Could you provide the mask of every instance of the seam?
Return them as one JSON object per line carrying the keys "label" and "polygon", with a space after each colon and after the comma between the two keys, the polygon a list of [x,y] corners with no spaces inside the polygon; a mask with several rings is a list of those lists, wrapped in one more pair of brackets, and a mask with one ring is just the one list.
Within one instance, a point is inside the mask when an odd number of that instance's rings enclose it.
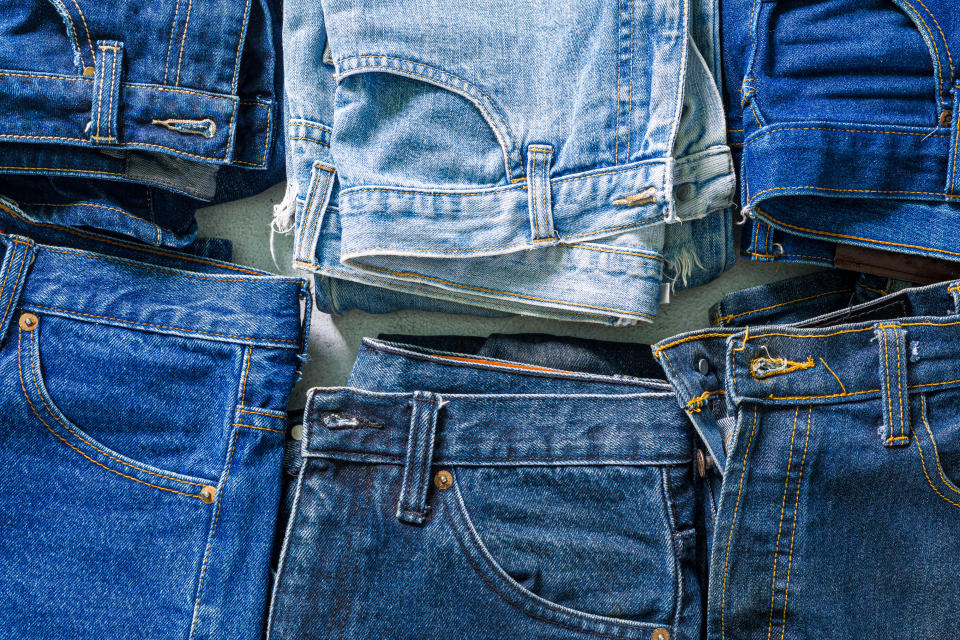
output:
{"label": "seam", "polygon": [[934,37],[932,32],[924,19],[917,9],[907,0],[903,0],[904,3],[911,8],[916,16],[920,21],[927,32],[934,47],[938,84],[937,88],[939,93],[942,89],[943,84],[942,65],[940,58],[939,48]]}
{"label": "seam", "polygon": [[537,189],[535,172],[536,170],[538,152],[532,152],[533,157],[530,166],[529,180],[528,180],[530,199],[532,203],[532,210],[531,214],[533,219],[534,231],[534,239],[539,240],[541,236],[539,229],[539,222],[537,212]]}
{"label": "seam", "polygon": [[[47,422],[43,420],[29,396],[23,379],[22,362],[22,338],[23,330],[18,333],[18,367],[20,374],[21,387],[24,395],[34,414],[49,431],[68,446],[88,460],[108,471],[142,484],[158,489],[198,499],[199,495],[183,492],[149,483],[111,468],[95,460],[79,449],[53,430]],[[127,463],[108,454],[94,446],[79,436],[72,430],[61,422],[45,403],[41,394],[40,398],[48,412],[52,417],[78,439],[107,457],[112,459],[124,465],[145,473],[182,483],[197,486],[204,486],[204,485],[183,480],[148,471]],[[35,370],[31,367],[34,384],[39,389]],[[31,351],[33,347],[33,332],[31,332]]]}
{"label": "seam", "polygon": [[797,406],[795,410],[788,460],[787,469],[785,475],[783,496],[781,506],[780,517],[773,561],[773,567],[771,587],[770,611],[768,619],[768,631],[767,638],[770,640],[772,633],[773,615],[775,606],[776,584],[776,578],[779,550],[785,506],[788,492],[789,476],[792,465],[792,458],[794,450],[794,444],[800,406]]}
{"label": "seam", "polygon": [[898,403],[900,426],[900,436],[904,438],[905,432],[904,419],[903,376],[901,372],[900,341],[902,336],[897,335],[896,331],[893,332],[896,337],[896,341],[894,346],[896,355],[897,363]]}
{"label": "seam", "polygon": [[277,419],[286,420],[286,415],[281,415],[277,413],[272,413],[267,411],[261,410],[239,408],[238,411],[240,413],[247,413],[259,415],[276,418]]}
{"label": "seam", "polygon": [[713,391],[705,391],[700,395],[692,399],[685,405],[686,409],[692,413],[698,413],[702,411],[702,407],[711,396],[718,395],[725,395],[725,390],[715,390]]}
{"label": "seam", "polygon": [[[653,320],[654,316],[642,312],[638,312],[572,302],[548,299],[512,292],[502,291],[460,284],[434,277],[412,272],[399,272],[361,264],[361,268],[390,274],[399,278],[420,278],[468,290],[499,295],[505,295],[521,299],[556,304],[563,304],[577,307],[643,317]],[[353,260],[347,260],[353,264]]]}
{"label": "seam", "polygon": [[926,195],[953,198],[960,197],[947,194],[940,192],[934,192],[899,190],[848,189],[834,188],[811,185],[801,185],[803,186],[781,187],[775,187],[766,189],[756,193],[752,197],[750,203],[756,202],[763,194],[774,191],[794,191],[807,189],[840,193],[894,194]]}
{"label": "seam", "polygon": [[310,142],[330,147],[329,143],[318,140],[312,138],[304,137],[292,136],[288,136],[288,140],[305,141]]}
{"label": "seam", "polygon": [[[242,160],[233,160],[231,164],[236,164],[248,166],[261,167],[266,165],[269,148],[273,133],[272,118],[273,109],[271,106],[267,111],[267,125],[266,123],[267,132],[265,136],[264,146],[261,159],[259,163],[255,163]],[[232,117],[231,119],[231,127],[232,125]],[[242,101],[240,104],[244,104]]]}
{"label": "seam", "polygon": [[50,0],[56,7],[58,12],[66,22],[66,25],[68,33],[73,39],[76,54],[80,61],[81,66],[84,64],[78,39],[76,26],[65,4],[58,0]]}
{"label": "seam", "polygon": [[952,174],[950,188],[949,190],[951,194],[955,192],[957,163],[958,147],[960,147],[960,126],[958,126],[955,134],[954,141],[953,169]]}
{"label": "seam", "polygon": [[730,553],[730,549],[732,542],[732,538],[740,503],[741,496],[747,467],[747,459],[756,429],[758,420],[758,406],[754,404],[754,418],[751,433],[747,443],[743,459],[737,495],[734,506],[734,510],[728,536],[727,546],[725,555],[723,577],[721,591],[721,640],[725,640],[725,592],[728,574]]}
{"label": "seam", "polygon": [[290,127],[303,126],[305,127],[319,129],[329,134],[332,134],[332,129],[325,125],[314,123],[308,121],[295,119],[290,121]]}
{"label": "seam", "polygon": [[277,433],[285,433],[285,430],[275,429],[251,425],[240,423],[234,423],[233,426],[238,427],[242,427],[252,429]]}
{"label": "seam", "polygon": [[[13,258],[15,258],[17,254],[16,247],[13,247],[13,252],[11,256],[11,260],[5,273],[3,283],[0,287],[0,296],[2,296],[7,280],[8,275],[12,269]],[[12,301],[15,296],[12,294],[9,295],[0,326],[5,326],[7,317],[11,308]],[[17,286],[16,282],[19,282],[26,259],[27,251],[25,250],[21,255],[21,259],[17,277],[13,286],[15,290]]]}
{"label": "seam", "polygon": [[[820,235],[850,239],[875,244],[894,246],[946,254],[949,255],[960,256],[960,253],[941,249],[931,248],[882,240],[877,240],[824,231],[820,231],[801,227],[782,222],[775,219],[758,207],[754,207],[755,210],[777,224],[795,230],[810,233],[814,235]],[[960,127],[958,127],[958,136],[960,136]],[[933,195],[943,195],[941,194],[930,194]]]}
{"label": "seam", "polygon": [[179,6],[180,0],[176,0],[174,16],[171,22],[171,27],[168,42],[167,54],[166,54],[164,70],[164,83],[167,83],[169,62],[176,25],[179,13]]}
{"label": "seam", "polygon": [[[132,140],[112,145],[119,147],[145,147],[163,149],[182,155],[204,160],[217,161],[223,161],[227,157],[208,156],[187,152],[178,148],[157,144]],[[86,142],[87,138],[59,136],[35,135],[0,134],[0,138],[13,139],[27,139],[60,140]],[[115,140],[113,136],[105,137],[99,135],[100,131],[100,124],[102,113],[102,109],[98,109],[97,135],[94,137],[98,140]],[[0,167],[1,168],[35,168],[33,167]],[[120,176],[125,174],[119,173],[110,174]],[[70,171],[66,169],[60,169],[63,171]]]}
{"label": "seam", "polygon": [[109,96],[109,109],[107,115],[107,122],[109,137],[110,140],[116,140],[116,133],[113,121],[116,116],[114,109],[113,100],[114,94],[118,89],[116,86],[116,61],[119,56],[117,47],[112,47],[113,53],[111,56],[112,61],[111,78],[111,84]]}
{"label": "seam", "polygon": [[654,351],[654,356],[658,357],[661,352],[674,346],[691,341],[709,338],[725,338],[730,336],[730,333],[706,333],[687,337],[669,343],[656,348]]}
{"label": "seam", "polygon": [[926,133],[903,131],[879,130],[853,129],[849,129],[837,127],[782,127],[766,131],[761,133],[755,137],[749,139],[744,143],[748,145],[768,135],[785,131],[824,131],[875,134],[918,136],[925,139],[930,137],[949,138],[949,134]]}
{"label": "seam", "polygon": [[781,640],[785,638],[785,630],[787,610],[787,604],[789,593],[789,588],[792,566],[792,562],[796,529],[798,518],[799,501],[801,485],[807,452],[812,416],[812,406],[808,410],[808,422],[803,454],[801,461],[794,508],[793,523],[790,546],[788,557],[788,562],[787,577],[785,589],[783,611],[781,635]]}
{"label": "seam", "polygon": [[241,55],[241,50],[244,42],[249,16],[250,0],[246,0],[243,16],[243,23],[235,54],[235,62],[231,86],[235,87],[236,85],[239,66]]}
{"label": "seam", "polygon": [[920,456],[921,463],[921,467],[930,487],[944,500],[955,507],[960,508],[960,504],[944,495],[934,484],[926,468],[926,462],[919,441],[919,437],[914,433],[913,435],[917,445]]}
{"label": "seam", "polygon": [[104,75],[103,62],[104,62],[103,58],[105,55],[104,47],[102,44],[100,47],[101,54],[99,62],[99,73],[97,79],[96,77],[97,83],[98,96],[96,106],[97,119],[96,134],[95,138],[100,139],[102,115],[102,95]]}
{"label": "seam", "polygon": [[186,36],[189,24],[190,16],[192,8],[192,0],[189,0],[187,10],[185,16],[185,20],[181,39],[179,56],[178,59],[177,72],[175,80],[175,85],[179,86],[181,68]]}
{"label": "seam", "polygon": [[923,0],[917,0],[930,16],[933,22],[942,36],[944,45],[948,58],[950,70],[951,84],[954,78],[953,67],[953,61],[947,39],[935,16],[924,3]]}
{"label": "seam", "polygon": [[843,393],[846,393],[846,389],[840,379],[829,366],[821,356],[820,361],[825,367],[833,376],[836,380],[840,386]]}
{"label": "seam", "polygon": [[794,299],[789,301],[747,311],[739,313],[720,316],[717,320],[725,322],[740,317],[761,311],[765,311],[784,306],[821,297],[845,293],[851,293],[853,289],[842,289]]}
{"label": "seam", "polygon": [[87,22],[81,8],[76,0],[72,0],[73,3],[79,14],[84,27],[89,48],[90,48],[91,56],[95,62],[96,58],[94,49],[90,33]]}
{"label": "seam", "polygon": [[351,251],[358,254],[376,251],[401,251],[401,255],[443,253],[447,254],[460,253],[473,253],[520,247],[533,247],[541,243],[558,241],[555,246],[571,249],[576,248],[652,259],[661,262],[665,262],[664,258],[651,254],[637,252],[623,251],[587,245],[580,243],[568,243],[564,241],[571,236],[557,237],[546,237],[514,244],[490,247],[483,247],[467,249],[409,249],[401,247],[366,247]]}
{"label": "seam", "polygon": [[[100,171],[96,170],[72,169],[53,167],[14,166],[0,166],[0,170],[32,170],[67,173],[79,173],[91,175],[99,175],[124,176],[124,174],[119,172]],[[4,137],[2,134],[0,137]]]}
{"label": "seam", "polygon": [[634,10],[636,0],[628,0],[630,3],[630,65],[628,81],[628,90],[629,92],[627,114],[627,131],[628,135],[626,153],[626,160],[629,164],[630,159],[632,124],[632,109],[633,103],[632,92],[633,86],[632,82],[633,78],[634,46]]}
{"label": "seam", "polygon": [[255,342],[264,342],[297,343],[298,341],[287,339],[278,339],[240,336],[202,331],[197,329],[188,329],[163,325],[147,323],[85,313],[40,305],[32,305],[33,307],[44,310],[58,312],[78,316],[114,321],[132,325],[179,331],[190,334],[198,334],[229,338],[246,341]]}
{"label": "seam", "polygon": [[940,477],[946,487],[955,493],[960,494],[960,489],[957,489],[951,481],[946,477],[941,464],[938,449],[927,418],[927,406],[925,394],[921,394],[921,416],[926,430],[929,436],[934,452],[934,457]]}
{"label": "seam", "polygon": [[886,383],[883,389],[883,391],[887,397],[888,411],[884,422],[885,422],[890,433],[888,440],[892,438],[893,425],[891,424],[892,418],[892,390],[890,384],[890,378],[888,358],[888,347],[887,343],[886,330],[881,327],[881,332],[883,343],[883,350],[882,355],[884,366]]}
{"label": "seam", "polygon": [[240,404],[242,405],[246,404],[245,400],[245,396],[248,377],[250,368],[252,353],[252,346],[246,349],[247,353],[245,368],[245,371],[242,384],[241,395],[241,400]]}
{"label": "seam", "polygon": [[622,0],[617,0],[618,4],[617,11],[617,18],[618,44],[616,52],[616,67],[617,71],[616,80],[616,90],[614,104],[616,105],[615,114],[615,146],[614,165],[619,165],[619,160],[620,112],[621,108],[620,93],[621,65],[622,49],[621,50],[622,20]]}

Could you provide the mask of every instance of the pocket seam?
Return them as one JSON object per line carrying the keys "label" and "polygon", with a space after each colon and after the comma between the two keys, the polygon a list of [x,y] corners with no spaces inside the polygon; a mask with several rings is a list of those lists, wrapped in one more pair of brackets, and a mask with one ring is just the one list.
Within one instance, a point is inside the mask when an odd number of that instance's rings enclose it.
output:
{"label": "pocket seam", "polygon": [[[49,415],[78,440],[107,458],[137,471],[177,483],[201,487],[216,484],[212,482],[206,483],[180,479],[142,468],[123,460],[102,448],[97,446],[82,436],[58,417],[48,402],[49,394],[45,394],[40,384],[41,380],[38,371],[40,364],[38,339],[35,342],[34,336],[40,329],[35,329],[30,332],[30,358],[29,362],[34,384],[37,390],[36,397],[43,405]],[[68,441],[65,437],[61,435],[40,415],[24,380],[23,367],[22,341],[24,330],[18,331],[18,367],[22,392],[37,419],[56,437],[69,447],[91,462],[111,472],[139,483],[158,489],[201,500],[199,493],[189,493],[151,483],[114,469],[94,459]]]}
{"label": "pocket seam", "polygon": [[[921,418],[928,435],[933,448],[933,460],[935,461],[940,478],[944,485],[954,493],[960,494],[960,489],[951,481],[944,474],[935,440],[928,422],[927,411],[926,394],[921,394]],[[927,464],[920,444],[920,440],[915,431],[914,436],[920,457],[921,467],[929,485],[937,494],[942,499],[955,507],[960,508],[960,503],[949,498],[936,486],[930,474],[927,470]]]}
{"label": "pocket seam", "polygon": [[[511,578],[491,555],[471,520],[458,484],[455,470],[451,470],[454,476],[454,482],[451,488],[441,492],[446,518],[468,562],[487,585],[508,604],[518,609],[527,616],[562,628],[607,638],[639,638],[641,634],[670,625],[616,619],[580,611],[554,603],[528,590]],[[470,551],[470,547],[479,554],[487,567],[486,571],[476,563]],[[590,628],[590,624],[608,627],[610,632]],[[511,591],[512,595],[504,593],[504,589]],[[560,619],[547,616],[546,612]],[[492,577],[500,584],[500,589]]]}

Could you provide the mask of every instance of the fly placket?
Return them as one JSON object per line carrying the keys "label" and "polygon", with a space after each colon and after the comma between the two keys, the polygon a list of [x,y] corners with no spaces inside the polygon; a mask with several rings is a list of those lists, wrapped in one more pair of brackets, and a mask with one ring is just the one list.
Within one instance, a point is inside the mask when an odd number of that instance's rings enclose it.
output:
{"label": "fly placket", "polygon": [[884,445],[890,447],[908,446],[910,440],[910,416],[909,393],[907,377],[906,333],[898,322],[878,325],[874,328],[879,348],[879,376],[881,383],[882,413],[884,417]]}
{"label": "fly placket", "polygon": [[3,247],[4,251],[3,259],[0,263],[0,345],[6,339],[12,320],[16,315],[15,310],[17,306],[25,284],[29,270],[35,258],[37,250],[35,244],[29,239],[16,236],[0,235],[0,243]]}
{"label": "fly placket", "polygon": [[430,507],[426,504],[429,485],[439,411],[443,404],[441,396],[429,392],[417,391],[412,395],[410,425],[402,483],[396,515],[399,520],[411,524],[423,524],[429,515]]}

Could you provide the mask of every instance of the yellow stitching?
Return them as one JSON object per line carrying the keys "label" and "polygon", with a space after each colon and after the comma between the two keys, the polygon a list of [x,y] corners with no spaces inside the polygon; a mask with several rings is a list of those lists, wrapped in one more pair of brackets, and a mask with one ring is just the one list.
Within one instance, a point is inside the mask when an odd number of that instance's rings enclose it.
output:
{"label": "yellow stitching", "polygon": [[564,241],[571,236],[565,236],[560,238],[546,237],[515,244],[498,246],[467,249],[426,249],[422,250],[391,247],[367,247],[355,250],[358,254],[373,251],[393,251],[400,250],[405,254],[422,253],[472,253],[528,246],[533,246],[547,242],[558,241],[556,246],[567,248],[576,248],[646,258],[661,262],[665,262],[664,258],[655,255],[638,252],[623,251],[588,245],[580,243],[569,243]]}
{"label": "yellow stitching", "polygon": [[788,127],[786,128],[778,128],[766,131],[757,136],[746,141],[746,144],[750,144],[768,135],[784,131],[799,131],[808,130],[876,134],[905,135],[924,137],[922,138],[935,137],[948,138],[949,135],[942,134],[901,131],[879,130],[864,130],[848,129],[833,127]]}
{"label": "yellow stitching", "polygon": [[707,334],[694,335],[662,345],[654,350],[654,356],[657,358],[662,351],[677,345],[691,341],[709,338],[725,338],[730,336],[730,333],[705,333]]}
{"label": "yellow stitching", "polygon": [[941,192],[908,191],[904,190],[878,190],[850,189],[832,188],[809,185],[801,185],[803,186],[783,187],[776,187],[766,189],[754,194],[750,202],[751,204],[757,200],[763,194],[774,191],[794,191],[806,189],[842,193],[892,194],[906,194],[954,197]]}
{"label": "yellow stitching", "polygon": [[960,503],[958,503],[945,496],[934,484],[926,468],[926,464],[920,444],[919,439],[914,432],[914,438],[917,444],[918,450],[921,460],[921,467],[930,487],[944,500],[954,506],[960,508]]}
{"label": "yellow stitching", "polygon": [[615,98],[613,102],[616,106],[614,139],[615,137],[615,149],[614,164],[619,165],[619,141],[620,131],[619,127],[620,121],[620,85],[621,67],[620,63],[621,51],[621,40],[622,0],[617,0],[618,4],[617,11],[617,22],[618,42],[617,51],[616,78],[617,80]]}
{"label": "yellow stitching", "polygon": [[[3,292],[5,288],[9,274],[12,269],[13,260],[17,254],[17,248],[15,245],[11,254],[10,263],[5,271],[3,280],[0,286],[0,299],[2,299]],[[3,320],[5,321],[9,309],[10,301],[8,300],[7,308],[4,313]],[[23,262],[22,258],[20,268],[22,271]],[[19,244],[19,241],[13,240],[18,244]],[[10,296],[11,301],[14,296]],[[19,281],[19,272],[17,278]]]}
{"label": "yellow stitching", "polygon": [[399,278],[421,278],[464,289],[502,295],[506,295],[524,299],[555,304],[565,304],[573,306],[611,312],[644,317],[650,319],[656,317],[642,312],[629,311],[571,302],[540,298],[512,292],[501,291],[465,285],[460,284],[413,272],[399,272],[361,264],[348,260],[347,262],[358,264],[362,268],[393,275]]}
{"label": "yellow stitching", "polygon": [[49,167],[13,166],[0,166],[0,169],[7,170],[34,170],[54,172],[75,173],[80,173],[96,175],[100,175],[123,176],[123,173],[115,172],[78,169],[72,169]]}
{"label": "yellow stitching", "polygon": [[[928,25],[922,16],[908,0],[903,0],[914,12],[929,35],[934,47],[938,79],[938,93],[941,89],[943,84],[942,73],[942,64],[939,55],[939,48],[933,35]],[[951,80],[952,78],[952,68],[951,70]]]}
{"label": "yellow stitching", "polygon": [[852,292],[852,289],[842,289],[818,294],[792,300],[785,302],[772,305],[735,314],[732,314],[719,317],[717,320],[723,322],[754,313],[768,310],[795,303],[836,294],[847,293]]}
{"label": "yellow stitching", "polygon": [[735,502],[733,515],[729,532],[724,564],[724,569],[721,593],[721,640],[725,639],[725,591],[733,532],[736,521],[747,465],[747,459],[756,429],[758,414],[758,407],[754,404],[754,419],[751,434],[746,446],[742,466],[737,497]]}
{"label": "yellow stitching", "polygon": [[328,134],[332,133],[332,128],[322,125],[300,120],[294,120],[289,124],[292,126],[302,126],[319,129],[324,131],[328,133]]}
{"label": "yellow stitching", "polygon": [[[752,113],[758,125],[758,126],[762,127],[763,125],[755,109],[752,101],[748,103]],[[756,91],[752,91],[747,95],[752,95]]]}
{"label": "yellow stitching", "polygon": [[897,335],[897,341],[895,345],[895,349],[897,361],[898,402],[899,416],[901,428],[901,436],[903,436],[905,432],[904,421],[904,408],[903,387],[902,383],[903,379],[901,372],[900,345],[900,337]]}
{"label": "yellow stitching", "polygon": [[66,7],[66,5],[57,0],[52,0],[58,5],[58,9],[61,9],[65,19],[69,22],[69,30],[73,38],[76,49],[77,55],[80,60],[81,65],[83,65],[83,60],[82,55],[80,52],[80,45],[78,39],[76,27],[72,17]]}
{"label": "yellow stitching", "polygon": [[273,429],[269,428],[250,425],[239,423],[234,423],[233,426],[238,427],[242,427],[264,431],[272,432],[277,433],[285,433],[284,430]]}
{"label": "yellow stitching", "polygon": [[960,494],[960,489],[957,489],[952,482],[948,480],[944,473],[940,460],[938,449],[933,435],[927,419],[927,408],[925,394],[921,394],[921,416],[925,427],[928,433],[934,451],[935,459],[940,477],[946,487],[955,493]]}
{"label": "yellow stitching", "polygon": [[629,93],[628,100],[627,129],[628,133],[627,148],[626,150],[627,154],[626,161],[630,161],[631,140],[632,126],[632,113],[633,99],[632,97],[633,81],[634,37],[634,16],[635,0],[630,0],[630,67],[628,81]]}
{"label": "yellow stitching", "polygon": [[756,358],[752,361],[750,366],[751,374],[754,378],[762,379],[808,369],[816,367],[811,355],[807,360],[803,362],[790,361],[784,358],[772,358],[762,357]]}
{"label": "yellow stitching", "polygon": [[907,436],[898,436],[896,437],[891,437],[886,439],[885,442],[889,444],[899,442],[900,442],[911,439]]}
{"label": "yellow stitching", "polygon": [[827,399],[845,397],[858,395],[880,393],[881,389],[870,389],[861,391],[847,392],[835,394],[802,396],[777,396],[771,395],[767,396],[767,399],[776,400],[798,400],[821,399]]}
{"label": "yellow stitching", "polygon": [[[11,304],[15,295],[16,288],[22,274],[24,265],[26,262],[26,252],[24,250],[18,270],[18,274],[14,283],[14,291],[8,297],[8,299],[3,316],[3,322],[5,322],[11,308]],[[4,285],[6,284],[6,273],[4,279]],[[11,261],[10,270],[12,270],[12,256]],[[0,288],[0,293],[2,293],[2,288]],[[16,255],[16,251],[14,251],[14,256]]]}
{"label": "yellow stitching", "polygon": [[783,518],[785,510],[785,506],[788,490],[789,474],[791,469],[794,446],[799,410],[800,406],[796,406],[795,414],[789,452],[787,469],[785,475],[784,490],[781,507],[780,517],[773,561],[773,575],[771,585],[771,592],[770,612],[768,620],[768,640],[770,640],[772,633],[772,621],[774,609],[776,590],[776,575],[779,551],[779,543],[781,538]]}
{"label": "yellow stitching", "polygon": [[[203,160],[220,161],[224,157],[206,156],[190,153],[177,148],[162,145],[131,140],[114,146],[123,147],[144,147],[157,148],[171,151],[179,155],[183,155]],[[86,138],[57,136],[8,134],[0,134],[0,138],[25,139],[65,140],[85,142]],[[121,173],[88,171],[79,169],[59,169],[53,168],[52,171],[75,171],[87,173],[101,173],[120,176],[125,175]],[[94,138],[98,140],[115,140],[115,136],[99,136],[100,113],[98,113],[98,133]],[[46,169],[41,167],[0,167],[0,168],[25,169]]]}
{"label": "yellow stitching", "polygon": [[702,411],[702,408],[708,398],[714,395],[725,395],[725,390],[715,390],[713,391],[706,391],[699,396],[690,400],[686,405],[687,410],[693,413],[698,413]]}
{"label": "yellow stitching", "polygon": [[286,415],[279,415],[265,411],[250,409],[239,408],[237,412],[243,413],[247,413],[270,417],[276,418],[277,419],[286,420]]}
{"label": "yellow stitching", "polygon": [[90,314],[69,310],[39,305],[32,305],[36,308],[51,311],[86,317],[115,321],[133,325],[157,328],[206,335],[231,338],[248,341],[265,342],[298,343],[296,340],[238,336],[233,335],[208,332],[195,329],[188,329],[134,321]]}
{"label": "yellow stitching", "polygon": [[252,347],[248,347],[246,361],[245,372],[242,385],[241,396],[241,405],[245,404],[245,396],[247,381],[249,373],[251,361],[252,353]]}
{"label": "yellow stitching", "polygon": [[[241,32],[241,36],[238,39],[238,45],[235,54],[235,65],[231,85],[234,86],[237,81],[237,77],[242,47],[244,39],[243,32]],[[247,22],[249,15],[250,0],[247,0],[245,4],[243,18],[245,25]]]}
{"label": "yellow stitching", "polygon": [[84,26],[89,48],[90,48],[91,55],[94,61],[96,60],[96,55],[92,43],[90,32],[84,15],[77,1],[78,0],[71,0],[76,8]]}
{"label": "yellow stitching", "polygon": [[953,168],[951,182],[949,190],[951,194],[955,192],[956,179],[957,157],[958,153],[957,150],[960,145],[960,126],[958,126],[956,131],[954,143]]}
{"label": "yellow stitching", "polygon": [[922,0],[918,0],[918,1],[928,13],[936,26],[942,37],[944,46],[948,57],[950,69],[951,83],[953,79],[953,62],[951,53],[948,44],[947,39],[935,16],[927,7]]}
{"label": "yellow stitching", "polygon": [[808,410],[808,422],[803,455],[801,460],[800,471],[798,478],[793,519],[793,526],[791,536],[791,540],[788,558],[788,567],[784,598],[781,640],[785,637],[785,629],[787,610],[787,604],[789,593],[789,587],[792,565],[792,559],[796,529],[798,518],[799,501],[801,485],[809,440],[809,436],[812,418],[812,406]]}
{"label": "yellow stitching", "polygon": [[535,239],[540,239],[541,235],[539,231],[539,222],[537,218],[537,198],[535,180],[536,180],[535,173],[537,162],[537,154],[534,152],[530,168],[529,181],[530,189],[528,192],[532,197],[530,198],[532,202],[532,210],[531,215],[533,220]]}
{"label": "yellow stitching", "polygon": [[828,371],[831,373],[841,387],[842,392],[846,393],[846,389],[840,379],[833,371],[821,356],[820,360]]}
{"label": "yellow stitching", "polygon": [[101,46],[101,51],[98,84],[98,97],[96,107],[97,116],[96,137],[99,138],[101,130],[102,110],[102,93],[104,77],[103,60],[104,53],[103,52],[103,47]]}
{"label": "yellow stitching", "polygon": [[[22,365],[22,339],[23,331],[18,332],[18,368],[20,372],[21,385],[25,398],[30,405],[35,415],[50,432],[74,450],[90,461],[107,470],[127,478],[155,488],[176,493],[190,497],[199,498],[198,495],[186,493],[152,484],[127,475],[117,470],[112,469],[90,457],[54,431],[46,421],[40,416],[27,391],[23,380]],[[197,486],[205,486],[201,484],[175,478],[146,470],[125,462],[101,450],[85,440],[56,417],[43,399],[37,380],[37,375],[31,364],[31,368],[34,383],[38,390],[38,394],[48,413],[62,426],[79,440],[110,459],[141,472],[182,483]],[[30,341],[30,348],[33,349],[33,332],[31,332]]]}
{"label": "yellow stitching", "polygon": [[175,81],[175,85],[179,86],[179,81],[186,36],[188,28],[190,16],[192,8],[192,0],[189,0],[185,17],[185,21],[182,35],[179,55],[178,60],[177,73]]}
{"label": "yellow stitching", "polygon": [[[113,119],[114,115],[113,106],[113,96],[115,92],[116,72],[116,62],[118,55],[116,52],[119,48],[113,47],[114,52],[112,56],[111,85],[109,97],[109,110],[107,114],[108,120],[107,124],[109,133],[111,138],[115,139],[116,132],[114,130]],[[108,47],[101,47],[101,50],[106,48]]]}
{"label": "yellow stitching", "polygon": [[[240,165],[260,167],[265,166],[270,143],[273,134],[272,121],[272,108],[268,108],[267,115],[267,134],[264,136],[265,140],[261,161],[259,163],[255,163],[242,160],[234,160],[230,163]],[[259,104],[255,102],[245,103],[241,100],[240,104]],[[233,118],[231,116],[231,127]]]}
{"label": "yellow stitching", "polygon": [[92,82],[92,79],[85,77],[80,77],[60,76],[52,74],[34,74],[14,72],[0,72],[0,76],[21,77],[47,79],[52,79],[68,81],[75,81]]}
{"label": "yellow stitching", "polygon": [[[888,413],[884,421],[891,433],[892,434],[893,426],[890,422],[892,421],[892,396],[890,384],[890,378],[888,362],[888,349],[887,344],[886,331],[881,328],[881,333],[883,340],[883,350],[882,354],[884,365],[886,384],[883,390],[887,396],[888,404]],[[887,439],[892,438],[892,435]]]}
{"label": "yellow stitching", "polygon": [[873,293],[880,294],[878,295],[884,296],[888,294],[888,292],[878,289],[870,287],[861,283],[858,283],[857,286]]}

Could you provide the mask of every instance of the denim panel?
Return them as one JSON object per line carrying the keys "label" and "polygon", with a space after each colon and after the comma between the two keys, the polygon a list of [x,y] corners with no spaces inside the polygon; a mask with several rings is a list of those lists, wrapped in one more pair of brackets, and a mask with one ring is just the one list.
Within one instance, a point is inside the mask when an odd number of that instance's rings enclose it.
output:
{"label": "denim panel", "polygon": [[[951,526],[958,506],[956,483],[956,336],[960,315],[960,284],[944,283],[899,292],[801,322],[706,330],[676,336],[653,349],[697,428],[714,449],[724,478],[716,513],[716,536],[711,563],[707,637],[712,639],[790,637],[887,639],[906,627],[928,637],[950,636],[960,604],[950,585],[958,542]],[[824,593],[843,594],[842,599],[824,599]],[[904,536],[920,542],[904,546]]]}
{"label": "denim panel", "polygon": [[[400,5],[332,0],[319,5],[295,4],[285,8],[285,66],[288,79],[288,168],[295,181],[281,218],[297,222],[297,264],[324,277],[389,288],[402,294],[392,299],[399,305],[412,293],[455,304],[549,317],[626,324],[654,318],[664,284],[688,287],[714,277],[732,264],[727,218],[734,185],[718,87],[717,11],[715,3],[665,0],[650,4],[630,3],[516,8],[494,0],[464,9],[439,2]],[[359,309],[382,312],[382,304],[365,306],[361,296],[352,296]],[[625,299],[620,284],[626,276],[634,283]],[[712,222],[677,230],[701,218]],[[334,299],[326,310],[345,307]]]}
{"label": "denim panel", "polygon": [[[0,55],[0,100],[6,106],[0,128],[4,181],[15,176],[44,176],[51,186],[57,209],[34,212],[56,223],[73,224],[81,216],[89,226],[150,241],[151,233],[100,208],[90,207],[92,182],[111,192],[117,207],[173,233],[159,239],[165,245],[178,246],[192,241],[190,226],[199,202],[251,195],[279,181],[282,177],[281,146],[276,143],[279,114],[276,105],[281,74],[275,71],[279,34],[279,3],[269,0],[198,3],[169,0],[144,9],[137,3],[104,4],[88,1],[39,0],[27,3],[6,2],[0,12],[0,39],[7,45]],[[186,197],[176,201],[177,215],[172,226],[151,218],[144,209],[144,191],[158,199],[165,191]],[[19,201],[17,188],[0,185],[0,192]],[[117,185],[143,185],[129,193]],[[170,203],[158,210],[171,214]]]}
{"label": "denim panel", "polygon": [[[303,339],[299,308],[303,283],[212,260],[103,239],[110,254],[38,243],[25,237],[3,234],[0,274],[0,367],[3,373],[0,485],[8,488],[0,502],[0,587],[4,635],[15,637],[114,638],[261,638],[277,507],[286,404],[296,376]],[[80,232],[40,227],[37,237]]]}
{"label": "denim panel", "polygon": [[[756,258],[830,264],[833,259],[831,244],[837,242],[954,260],[960,259],[951,235],[957,208],[954,170],[958,137],[957,75],[960,62],[951,52],[960,46],[960,25],[954,3],[946,0],[918,3],[913,0],[766,0],[728,3],[725,10],[724,55],[728,62],[727,103],[739,102],[739,125],[731,114],[731,128],[743,141],[741,205],[757,220],[749,231],[748,254]],[[768,225],[784,236],[759,246],[769,235]],[[878,72],[877,60],[890,61]]]}
{"label": "denim panel", "polygon": [[[432,345],[462,346],[467,350],[453,353],[367,340],[352,374],[351,384],[369,385],[378,391],[356,388],[312,390],[306,412],[296,480],[271,611],[269,637],[282,638],[333,632],[343,638],[419,638],[443,635],[482,638],[659,637],[700,638],[703,552],[702,488],[695,480],[692,441],[669,387],[661,381],[584,374],[486,357],[478,341],[452,337]],[[409,462],[416,404],[424,388],[437,400],[433,454],[427,461],[425,519],[420,525],[404,524],[396,512]],[[542,365],[569,361],[562,342],[507,337],[480,341],[502,354],[538,352]],[[585,340],[579,348],[584,357],[593,345]],[[327,542],[321,548],[312,543],[319,536]]]}

